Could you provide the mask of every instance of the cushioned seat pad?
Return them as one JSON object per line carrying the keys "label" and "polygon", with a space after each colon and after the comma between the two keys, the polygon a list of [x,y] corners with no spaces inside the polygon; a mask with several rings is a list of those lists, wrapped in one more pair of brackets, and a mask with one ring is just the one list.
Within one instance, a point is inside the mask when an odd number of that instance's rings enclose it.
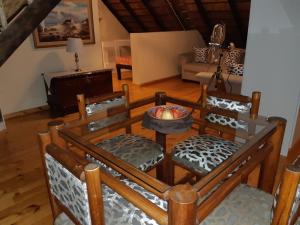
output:
{"label": "cushioned seat pad", "polygon": [[123,135],[116,136],[110,139],[105,140],[95,145],[108,151],[119,158],[131,164],[140,170],[145,171],[149,169],[155,165],[159,162],[164,158],[163,149],[159,144],[147,138],[136,135],[126,134],[121,134]]}
{"label": "cushioned seat pad", "polygon": [[195,171],[205,174],[212,171],[216,167],[227,159],[236,152],[240,148],[240,144],[222,138],[209,135],[200,135],[191,137],[180,143],[176,144],[173,150],[173,160],[178,162]]}
{"label": "cushioned seat pad", "polygon": [[273,201],[273,196],[269,194],[254,188],[248,186],[244,184],[241,184],[232,191],[222,202],[219,206],[214,209],[212,213],[207,216],[199,225],[271,225],[271,209]]}

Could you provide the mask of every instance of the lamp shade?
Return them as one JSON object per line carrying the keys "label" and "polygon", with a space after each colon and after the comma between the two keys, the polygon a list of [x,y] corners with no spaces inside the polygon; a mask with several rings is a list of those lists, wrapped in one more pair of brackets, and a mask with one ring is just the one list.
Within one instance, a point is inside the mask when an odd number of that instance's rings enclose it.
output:
{"label": "lamp shade", "polygon": [[70,52],[74,53],[79,52],[81,51],[83,46],[82,39],[80,38],[68,38],[67,40],[66,51],[69,52]]}

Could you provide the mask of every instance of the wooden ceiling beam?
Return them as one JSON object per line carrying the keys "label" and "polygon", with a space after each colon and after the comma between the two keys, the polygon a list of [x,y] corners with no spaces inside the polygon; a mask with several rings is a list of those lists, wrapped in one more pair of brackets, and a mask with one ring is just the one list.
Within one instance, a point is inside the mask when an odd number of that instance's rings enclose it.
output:
{"label": "wooden ceiling beam", "polygon": [[172,12],[178,23],[178,24],[183,30],[187,30],[187,26],[184,21],[184,19],[180,16],[179,12],[175,9],[174,5],[169,1],[171,0],[164,0],[167,4]]}
{"label": "wooden ceiling beam", "polygon": [[0,68],[9,57],[23,42],[49,13],[61,0],[34,0],[31,4],[26,7],[16,18],[16,19],[11,22],[5,30],[1,32],[0,37]]}
{"label": "wooden ceiling beam", "polygon": [[239,31],[242,39],[244,43],[246,43],[247,35],[242,23],[242,19],[240,15],[236,4],[236,0],[228,0],[228,3],[230,7],[232,15]]}
{"label": "wooden ceiling beam", "polygon": [[194,0],[195,2],[200,15],[203,21],[206,26],[207,30],[207,32],[202,33],[203,37],[207,43],[208,42],[210,41],[209,38],[210,40],[209,36],[211,36],[206,34],[212,31],[212,25],[207,13],[207,12],[202,2],[202,0]]}
{"label": "wooden ceiling beam", "polygon": [[206,23],[207,29],[207,30],[211,31],[212,29],[212,25],[206,11],[202,2],[202,0],[194,0],[198,9],[200,15],[204,23],[205,25]]}
{"label": "wooden ceiling beam", "polygon": [[143,22],[140,20],[138,16],[131,7],[126,0],[120,0],[120,2],[128,12],[130,15],[140,27],[142,30],[143,31],[148,31],[148,30],[145,26]]}
{"label": "wooden ceiling beam", "polygon": [[127,24],[118,13],[117,10],[115,10],[109,2],[108,0],[102,0],[102,1],[105,5],[117,19],[126,30],[130,33],[133,31],[131,29]]}
{"label": "wooden ceiling beam", "polygon": [[151,5],[148,0],[141,0],[141,1],[144,5],[146,9],[147,9],[149,13],[152,17],[156,23],[160,28],[162,31],[166,31],[167,30],[165,26],[159,18],[155,11]]}

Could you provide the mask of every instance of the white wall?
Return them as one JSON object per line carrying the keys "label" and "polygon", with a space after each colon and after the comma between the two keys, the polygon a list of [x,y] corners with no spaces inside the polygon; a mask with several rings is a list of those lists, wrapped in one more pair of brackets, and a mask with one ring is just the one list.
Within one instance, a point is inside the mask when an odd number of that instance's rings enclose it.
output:
{"label": "white wall", "polygon": [[[71,70],[75,67],[74,55],[65,51],[65,47],[55,47],[40,49],[34,49],[32,35],[30,35],[0,69],[0,107],[5,115],[6,114],[32,108],[47,104],[44,84],[41,75],[44,72],[51,72]],[[84,49],[82,53],[79,54],[81,67],[103,67],[101,49],[99,25],[99,15],[97,1],[93,1],[93,13],[95,37],[96,44],[88,45],[84,45]]]}
{"label": "white wall", "polygon": [[100,26],[100,37],[101,41],[108,41],[120,39],[129,39],[129,34],[128,32],[120,23],[108,9],[101,0],[97,0],[99,8]]}
{"label": "white wall", "polygon": [[193,46],[206,46],[201,36],[198,31],[173,31],[171,32],[162,32],[140,33],[130,33],[133,74],[133,83],[138,84],[142,84],[161,79],[177,75],[180,73],[178,65],[178,56],[179,54],[192,51]]}
{"label": "white wall", "polygon": [[299,0],[252,0],[251,7],[247,46],[247,52],[245,62],[245,73],[243,81],[242,90],[243,94],[250,94],[252,90],[262,90],[261,113],[271,116],[282,116],[288,120],[282,151],[282,154],[286,155],[288,150],[291,146],[291,142],[298,112],[297,103],[300,87],[300,76],[299,72],[300,64],[299,50],[300,32],[300,7]]}

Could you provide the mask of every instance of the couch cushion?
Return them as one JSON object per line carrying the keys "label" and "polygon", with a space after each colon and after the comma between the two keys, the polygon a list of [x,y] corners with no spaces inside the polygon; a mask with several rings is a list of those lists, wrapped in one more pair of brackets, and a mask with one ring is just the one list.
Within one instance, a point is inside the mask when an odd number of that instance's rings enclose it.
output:
{"label": "couch cushion", "polygon": [[233,63],[235,64],[230,64],[232,65],[228,66],[228,73],[231,74],[236,75],[243,76],[244,68],[244,64],[239,64]]}
{"label": "couch cushion", "polygon": [[208,69],[210,65],[211,64],[205,63],[186,63],[188,64],[184,64],[183,69],[184,71],[196,73],[203,71],[208,71]]}
{"label": "couch cushion", "polygon": [[194,61],[198,63],[200,62],[201,63],[207,63],[208,55],[208,49],[207,47],[201,48],[197,47],[193,47],[194,53],[194,57],[195,55]]}
{"label": "couch cushion", "polygon": [[230,66],[228,65],[237,64],[243,64],[244,62],[245,51],[244,49],[240,49],[236,48],[237,49],[229,50],[231,51],[225,53],[224,56],[224,64]]}

